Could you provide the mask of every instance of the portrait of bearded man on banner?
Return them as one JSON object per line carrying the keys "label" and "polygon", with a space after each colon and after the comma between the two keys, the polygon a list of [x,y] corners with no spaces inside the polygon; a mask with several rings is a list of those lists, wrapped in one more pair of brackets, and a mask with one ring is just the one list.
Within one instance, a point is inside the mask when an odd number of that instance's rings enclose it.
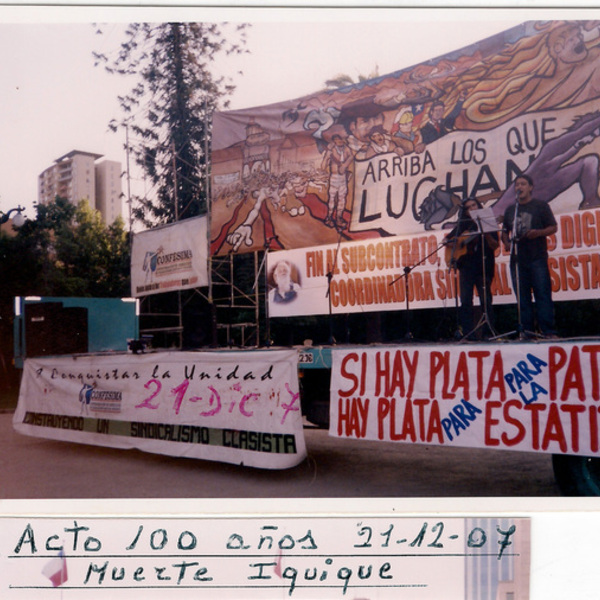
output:
{"label": "portrait of bearded man on banner", "polygon": [[286,304],[295,301],[301,288],[299,280],[298,269],[287,260],[279,260],[271,270],[268,277],[268,284],[270,288],[268,295],[269,302],[280,304]]}

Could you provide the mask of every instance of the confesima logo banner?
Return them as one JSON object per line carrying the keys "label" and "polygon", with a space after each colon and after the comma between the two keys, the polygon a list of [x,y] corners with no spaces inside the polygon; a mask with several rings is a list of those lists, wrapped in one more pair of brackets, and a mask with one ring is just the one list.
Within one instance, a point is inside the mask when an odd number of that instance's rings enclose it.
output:
{"label": "confesima logo banner", "polygon": [[197,217],[135,234],[133,240],[131,262],[131,291],[133,298],[164,292],[208,286],[207,223],[206,217]]}

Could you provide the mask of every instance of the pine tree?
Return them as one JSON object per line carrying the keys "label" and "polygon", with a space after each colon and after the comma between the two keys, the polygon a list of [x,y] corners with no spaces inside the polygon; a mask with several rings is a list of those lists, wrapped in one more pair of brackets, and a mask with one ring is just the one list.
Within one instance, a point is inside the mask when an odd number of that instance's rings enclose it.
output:
{"label": "pine tree", "polygon": [[137,198],[132,212],[134,217],[147,226],[170,222],[203,214],[207,211],[206,171],[209,159],[210,129],[210,116],[217,107],[228,107],[227,97],[235,87],[223,78],[216,78],[211,71],[210,64],[218,54],[244,53],[246,25],[238,25],[232,35],[235,41],[227,40],[223,32],[227,26],[209,23],[135,23],[127,26],[124,41],[115,57],[109,58],[105,54],[95,53],[96,64],[104,64],[108,72],[135,77],[136,83],[131,92],[118,98],[125,118],[122,122],[114,121],[109,125],[113,131],[125,125],[133,137],[139,138],[140,143],[130,144],[130,151],[152,185],[152,197]]}

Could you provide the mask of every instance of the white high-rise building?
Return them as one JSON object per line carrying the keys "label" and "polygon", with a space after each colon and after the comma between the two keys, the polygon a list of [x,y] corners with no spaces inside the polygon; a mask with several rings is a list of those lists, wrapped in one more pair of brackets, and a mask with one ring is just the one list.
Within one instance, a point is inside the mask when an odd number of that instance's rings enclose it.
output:
{"label": "white high-rise building", "polygon": [[119,162],[106,160],[97,162],[103,155],[74,150],[56,159],[53,165],[42,172],[38,178],[38,200],[42,205],[54,201],[57,196],[63,197],[75,204],[82,200],[87,200],[91,208],[98,210],[106,224],[111,224],[122,212],[121,166]]}
{"label": "white high-rise building", "polygon": [[121,173],[121,163],[117,161],[105,160],[95,164],[95,175],[96,185],[95,189],[96,199],[96,208],[103,216],[105,223],[109,224],[113,223],[118,216],[122,216],[122,196]]}

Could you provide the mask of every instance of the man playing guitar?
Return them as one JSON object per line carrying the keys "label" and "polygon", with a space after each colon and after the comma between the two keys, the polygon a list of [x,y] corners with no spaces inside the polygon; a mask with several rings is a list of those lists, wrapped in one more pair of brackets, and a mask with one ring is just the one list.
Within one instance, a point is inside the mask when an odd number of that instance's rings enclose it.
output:
{"label": "man playing guitar", "polygon": [[[473,219],[469,211],[483,208],[476,198],[468,198],[463,202],[457,224],[445,238],[446,252],[446,261],[450,268],[457,268],[459,273],[459,292],[460,296],[459,325],[463,336],[470,336],[473,329],[473,297],[475,288],[480,299],[480,305],[486,310],[489,325],[493,328],[493,315],[491,286],[495,270],[495,252],[499,245],[498,232],[481,233],[478,225]],[[483,335],[491,335],[494,331],[487,331]],[[486,301],[484,308],[484,297]]]}

